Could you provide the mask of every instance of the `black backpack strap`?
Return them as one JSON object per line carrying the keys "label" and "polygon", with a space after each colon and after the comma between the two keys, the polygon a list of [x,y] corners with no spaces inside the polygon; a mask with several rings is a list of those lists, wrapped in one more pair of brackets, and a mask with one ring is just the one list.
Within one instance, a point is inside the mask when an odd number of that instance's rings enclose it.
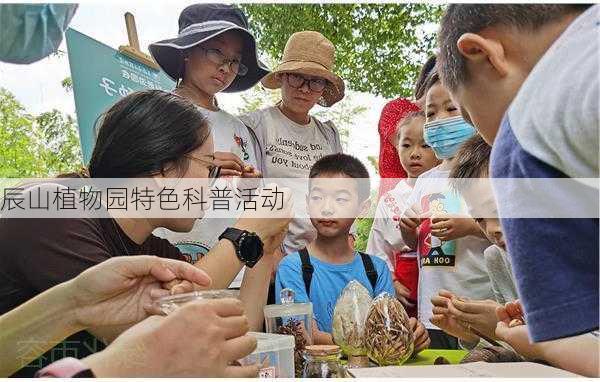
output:
{"label": "black backpack strap", "polygon": [[378,276],[378,274],[375,268],[372,260],[370,256],[364,253],[360,252],[359,251],[360,256],[361,256],[365,271],[372,287],[374,292],[376,287]]}
{"label": "black backpack strap", "polygon": [[310,289],[312,277],[314,271],[314,267],[312,265],[310,260],[310,256],[306,248],[304,248],[299,251],[302,267],[302,275],[305,286],[306,294],[310,300]]}

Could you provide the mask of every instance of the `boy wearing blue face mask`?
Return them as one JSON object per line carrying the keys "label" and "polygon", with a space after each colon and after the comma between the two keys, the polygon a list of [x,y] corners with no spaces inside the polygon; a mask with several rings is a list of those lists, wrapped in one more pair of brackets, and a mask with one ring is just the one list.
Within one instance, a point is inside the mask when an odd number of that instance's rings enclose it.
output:
{"label": "boy wearing blue face mask", "polygon": [[410,207],[403,213],[399,224],[403,240],[407,246],[416,250],[419,258],[418,319],[426,325],[430,335],[432,348],[451,349],[459,349],[458,340],[438,329],[430,320],[436,312],[431,302],[441,289],[460,290],[459,295],[474,299],[493,299],[490,280],[486,270],[483,253],[490,243],[475,221],[467,216],[464,202],[460,196],[448,188],[448,177],[453,164],[453,158],[460,146],[476,133],[474,128],[460,117],[460,113],[446,88],[440,83],[437,73],[433,73],[428,82],[426,100],[426,121],[424,129],[424,137],[442,163],[419,177],[407,203]]}

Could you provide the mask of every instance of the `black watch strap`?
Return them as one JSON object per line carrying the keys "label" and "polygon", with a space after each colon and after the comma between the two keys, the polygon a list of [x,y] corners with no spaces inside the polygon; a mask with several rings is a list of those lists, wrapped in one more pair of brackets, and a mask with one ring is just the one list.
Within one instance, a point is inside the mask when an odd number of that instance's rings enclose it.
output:
{"label": "black watch strap", "polygon": [[224,238],[232,242],[236,248],[236,250],[240,243],[239,242],[242,237],[244,234],[250,232],[248,231],[247,231],[231,227],[229,228],[228,228],[220,235],[218,239],[220,240]]}
{"label": "black watch strap", "polygon": [[[236,255],[240,261],[250,268],[252,268],[260,259],[263,255],[263,244],[260,238],[255,233],[231,227],[225,230],[219,237],[219,240],[226,239],[232,242],[235,247]],[[254,246],[251,245],[252,250],[243,250],[242,245],[246,241],[253,241]],[[248,245],[243,247],[247,249]]]}

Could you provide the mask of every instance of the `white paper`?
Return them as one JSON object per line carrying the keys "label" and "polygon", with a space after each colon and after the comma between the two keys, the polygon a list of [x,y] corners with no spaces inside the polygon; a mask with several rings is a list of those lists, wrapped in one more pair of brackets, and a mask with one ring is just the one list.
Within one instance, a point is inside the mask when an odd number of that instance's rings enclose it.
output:
{"label": "white paper", "polygon": [[408,366],[399,366],[368,368],[349,369],[349,371],[355,378],[383,378],[387,377],[400,378],[420,378],[424,377],[433,378],[493,378],[497,377],[514,378],[571,378],[580,376],[566,371],[537,363],[527,362],[493,363],[477,362],[454,365]]}

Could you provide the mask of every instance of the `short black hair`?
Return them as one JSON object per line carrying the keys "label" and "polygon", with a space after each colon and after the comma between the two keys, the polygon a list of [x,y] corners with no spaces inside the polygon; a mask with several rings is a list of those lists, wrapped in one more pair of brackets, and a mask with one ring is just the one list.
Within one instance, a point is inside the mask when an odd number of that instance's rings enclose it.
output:
{"label": "short black hair", "polygon": [[415,85],[413,94],[415,100],[418,100],[424,96],[426,92],[426,88],[427,80],[432,70],[434,70],[437,60],[436,55],[431,55],[427,60],[422,67]]}
{"label": "short black hair", "polygon": [[440,79],[437,67],[431,71],[426,79],[425,83],[424,94],[426,95],[430,88],[437,83],[440,82]]}
{"label": "short black hair", "polygon": [[533,32],[545,25],[560,19],[568,14],[582,12],[592,4],[451,4],[447,8],[442,18],[438,35],[439,54],[437,67],[439,68],[442,81],[450,91],[456,90],[458,86],[467,82],[469,78],[465,60],[457,49],[457,42],[464,33],[477,33],[486,28],[498,25],[517,28],[524,31]]}
{"label": "short black hair", "polygon": [[398,126],[402,126],[407,124],[411,122],[414,118],[419,117],[425,117],[425,115],[424,111],[420,110],[418,111],[412,111],[407,114],[398,122]]}
{"label": "short black hair", "polygon": [[490,147],[478,133],[465,142],[460,148],[455,156],[454,165],[449,174],[449,184],[451,188],[459,192],[463,190],[466,184],[468,184],[472,178],[485,178],[489,176],[489,166],[490,162],[491,146]]}
{"label": "short black hair", "polygon": [[363,201],[368,199],[370,195],[370,177],[367,169],[361,161],[353,156],[341,153],[328,155],[323,157],[312,165],[309,175],[309,179],[320,177],[326,175],[334,176],[339,175],[344,175],[351,178],[361,179],[358,183],[358,195],[360,200]]}
{"label": "short black hair", "polygon": [[397,147],[399,142],[400,135],[400,131],[401,127],[407,125],[412,122],[412,120],[418,117],[425,118],[426,118],[425,112],[421,110],[417,111],[412,111],[405,115],[397,124],[396,132],[395,132],[393,136],[392,135],[393,140],[392,144]]}

